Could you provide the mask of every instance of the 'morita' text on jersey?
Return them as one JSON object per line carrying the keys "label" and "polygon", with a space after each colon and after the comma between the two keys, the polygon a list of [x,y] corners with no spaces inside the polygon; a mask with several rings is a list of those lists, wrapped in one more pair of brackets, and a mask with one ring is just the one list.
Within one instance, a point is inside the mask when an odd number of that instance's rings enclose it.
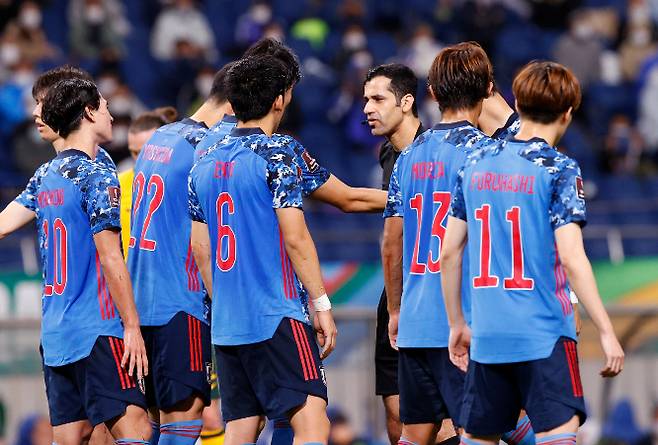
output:
{"label": "'morita' text on jersey", "polygon": [[445,176],[445,168],[443,162],[417,162],[412,165],[412,176],[414,180],[426,180],[437,179],[441,178]]}

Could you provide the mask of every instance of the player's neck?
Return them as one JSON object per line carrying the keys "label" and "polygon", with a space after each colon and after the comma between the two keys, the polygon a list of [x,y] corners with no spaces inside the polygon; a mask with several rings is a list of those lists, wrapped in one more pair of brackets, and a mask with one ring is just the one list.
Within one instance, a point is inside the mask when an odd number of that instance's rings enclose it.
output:
{"label": "player's neck", "polygon": [[555,146],[559,139],[560,130],[556,124],[543,124],[526,120],[521,120],[519,132],[515,135],[515,139],[522,141],[527,141],[533,138],[540,138],[547,142],[550,146]]}
{"label": "player's neck", "polygon": [[93,133],[84,130],[80,130],[70,134],[67,138],[63,138],[63,146],[60,151],[68,149],[75,149],[83,152],[93,159],[95,159],[96,151],[96,147],[98,143]]}
{"label": "player's neck", "polygon": [[209,99],[200,106],[197,110],[190,118],[197,122],[203,122],[208,128],[214,125],[222,119],[226,113],[228,107],[223,105],[219,105],[211,99]]}
{"label": "player's neck", "polygon": [[269,138],[276,130],[276,125],[274,121],[274,117],[271,113],[262,118],[258,119],[251,120],[246,122],[238,121],[237,126],[239,128],[260,128]]}
{"label": "player's neck", "polygon": [[472,126],[477,126],[479,117],[483,108],[481,102],[480,105],[470,109],[466,109],[452,110],[449,109],[442,112],[442,117],[440,123],[454,123],[462,121],[468,121]]}
{"label": "player's neck", "polygon": [[388,137],[389,140],[395,149],[397,151],[401,151],[410,145],[414,140],[420,124],[420,120],[416,116],[412,116],[404,119],[395,132]]}
{"label": "player's neck", "polygon": [[58,153],[62,151],[62,150],[66,148],[65,145],[65,141],[64,139],[60,137],[61,138],[56,139],[52,144],[57,154]]}

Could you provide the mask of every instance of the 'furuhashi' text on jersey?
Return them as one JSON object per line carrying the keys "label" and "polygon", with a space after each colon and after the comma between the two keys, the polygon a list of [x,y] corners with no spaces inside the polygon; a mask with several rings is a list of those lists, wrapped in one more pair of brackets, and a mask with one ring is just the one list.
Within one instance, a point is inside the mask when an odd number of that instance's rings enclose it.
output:
{"label": "'furuhashi' text on jersey", "polygon": [[[447,221],[451,198],[458,172],[468,154],[484,141],[491,139],[465,121],[453,123],[438,124],[421,134],[400,156],[395,164],[389,187],[388,201],[383,217],[403,217],[403,291],[398,329],[397,345],[401,347],[447,347],[449,329],[441,291],[439,252]],[[466,290],[463,305],[465,313],[468,317],[470,306]]]}
{"label": "'furuhashi' text on jersey", "polygon": [[196,147],[207,131],[206,125],[187,118],[159,128],[144,146],[136,163],[133,190],[131,233],[129,244],[128,267],[132,278],[137,308],[142,326],[161,326],[167,324],[176,313],[182,311],[204,322],[209,323],[209,302],[190,246],[191,224],[187,214],[187,181],[193,162]]}
{"label": "'furuhashi' text on jersey", "polygon": [[569,223],[586,224],[585,204],[580,171],[577,162],[560,153],[541,139],[535,138],[528,141],[519,141],[512,138],[505,142],[496,142],[476,151],[468,157],[457,181],[452,204],[452,215],[468,223],[468,248],[470,259],[470,276],[467,284],[471,286],[472,330],[471,358],[479,363],[508,363],[541,359],[549,356],[558,338],[562,336],[576,339],[570,293],[565,272],[561,265],[555,243],[554,231]]}
{"label": "'furuhashi' text on jersey", "polygon": [[94,235],[104,230],[120,230],[119,211],[120,192],[116,173],[104,164],[94,161],[81,151],[71,149],[63,151],[37,171],[34,200],[23,201],[21,197],[17,198],[18,203],[34,210],[37,216],[40,247],[44,273],[44,284],[42,298],[42,326],[41,339],[45,364],[49,366],[60,366],[77,361],[88,356],[98,336],[105,335],[122,338],[123,330],[119,315],[108,289],[93,238]]}
{"label": "'furuhashi' text on jersey", "polygon": [[208,224],[210,235],[213,267],[212,340],[215,345],[238,345],[255,343],[271,338],[282,318],[287,317],[308,323],[307,294],[297,278],[287,254],[275,210],[281,208],[302,208],[303,183],[301,166],[296,163],[293,148],[296,141],[288,136],[267,136],[259,128],[236,128],[222,143],[213,147],[192,169],[189,180],[189,211],[191,219]]}

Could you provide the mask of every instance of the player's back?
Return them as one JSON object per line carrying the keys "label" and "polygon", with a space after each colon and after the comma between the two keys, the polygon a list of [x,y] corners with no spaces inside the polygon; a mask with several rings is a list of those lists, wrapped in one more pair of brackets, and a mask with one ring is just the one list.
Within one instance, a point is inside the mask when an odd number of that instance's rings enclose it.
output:
{"label": "player's back", "polygon": [[271,338],[282,318],[287,317],[307,322],[306,293],[296,276],[286,252],[275,209],[286,207],[300,207],[302,202],[300,169],[293,161],[294,154],[280,136],[267,137],[260,129],[238,128],[218,146],[214,147],[194,167],[190,175],[190,211],[193,218],[207,223],[210,234],[213,270],[212,333],[213,345],[233,345],[254,343]]}
{"label": "player's back", "polygon": [[205,291],[190,246],[191,225],[187,213],[187,179],[192,166],[196,146],[208,129],[205,125],[188,118],[159,128],[144,146],[135,165],[133,188],[132,215],[129,245],[128,266],[133,282],[136,303],[142,326],[159,326],[167,324],[175,314],[182,311],[207,322],[208,310]]}
{"label": "player's back", "polygon": [[121,322],[108,289],[93,239],[93,235],[107,229],[118,229],[119,190],[115,172],[104,165],[93,161],[83,152],[76,150],[62,151],[45,169],[37,190],[36,207],[44,270],[42,341],[45,363],[50,366],[58,366],[76,361],[88,355],[98,335],[122,336]]}
{"label": "player's back", "polygon": [[473,340],[471,353],[474,360],[484,363],[516,362],[547,357],[560,335],[575,339],[573,315],[566,275],[560,263],[553,230],[569,222],[584,223],[585,218],[581,179],[577,163],[559,152],[539,138],[524,142],[513,139],[492,145],[473,154],[467,161],[456,192],[458,196],[463,193],[464,201],[453,203],[453,211],[464,214],[468,222],[473,318]]}
{"label": "player's back", "polygon": [[204,156],[211,147],[214,146],[220,142],[228,135],[229,135],[237,123],[237,118],[232,115],[225,115],[220,121],[208,129],[207,133],[197,146],[197,150],[195,152],[195,162],[200,158]]}
{"label": "player's back", "polygon": [[[448,345],[448,323],[441,296],[440,263],[441,242],[445,232],[451,199],[458,171],[463,166],[464,158],[478,145],[489,138],[467,122],[438,124],[420,135],[410,147],[401,154],[394,168],[389,191],[389,205],[385,212],[385,216],[403,215],[403,291],[397,345],[403,347],[444,347]],[[468,319],[469,313],[468,292],[464,292],[464,307]],[[397,203],[397,211],[390,205],[392,197]]]}

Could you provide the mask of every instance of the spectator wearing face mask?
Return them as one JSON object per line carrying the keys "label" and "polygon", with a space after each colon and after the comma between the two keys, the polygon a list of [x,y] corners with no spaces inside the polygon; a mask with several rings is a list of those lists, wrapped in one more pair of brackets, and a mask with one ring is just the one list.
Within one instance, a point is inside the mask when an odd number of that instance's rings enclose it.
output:
{"label": "spectator wearing face mask", "polygon": [[180,59],[203,59],[210,62],[214,61],[217,57],[214,37],[207,19],[196,7],[193,0],[175,0],[174,4],[160,13],[156,20],[151,37],[151,50],[154,57],[160,60],[165,61]]}
{"label": "spectator wearing face mask", "polygon": [[118,0],[71,0],[69,4],[69,11],[68,18],[70,29],[70,37],[71,49],[76,56],[88,59],[102,58],[108,60],[118,59],[124,49],[123,39],[128,33],[130,29],[128,22],[125,17],[122,5]]}
{"label": "spectator wearing face mask", "polygon": [[41,28],[42,18],[42,14],[41,9],[36,2],[28,0],[20,4],[16,18],[8,22],[3,32],[2,41],[6,44],[15,46],[14,54],[20,53],[21,56],[28,59],[32,62],[37,62],[55,57],[57,53],[56,49],[48,43],[46,36]]}
{"label": "spectator wearing face mask", "polygon": [[272,19],[272,11],[270,5],[264,1],[254,1],[248,10],[242,15],[238,19],[235,32],[235,41],[241,49],[245,49],[249,46],[257,41],[264,36],[264,30]]}

